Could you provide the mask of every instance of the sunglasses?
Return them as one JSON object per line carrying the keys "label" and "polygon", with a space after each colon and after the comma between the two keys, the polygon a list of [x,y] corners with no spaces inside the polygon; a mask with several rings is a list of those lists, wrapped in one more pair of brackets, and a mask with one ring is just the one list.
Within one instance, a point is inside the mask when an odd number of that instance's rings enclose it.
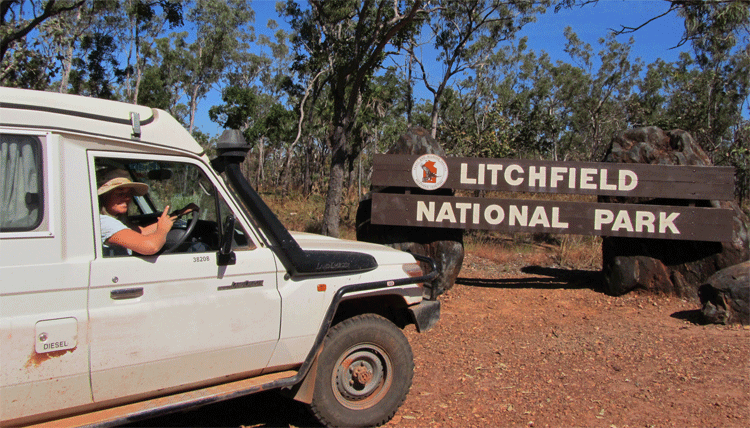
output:
{"label": "sunglasses", "polygon": [[126,197],[131,198],[133,197],[134,193],[132,189],[122,188],[120,189],[116,189],[112,191],[113,196],[124,198]]}

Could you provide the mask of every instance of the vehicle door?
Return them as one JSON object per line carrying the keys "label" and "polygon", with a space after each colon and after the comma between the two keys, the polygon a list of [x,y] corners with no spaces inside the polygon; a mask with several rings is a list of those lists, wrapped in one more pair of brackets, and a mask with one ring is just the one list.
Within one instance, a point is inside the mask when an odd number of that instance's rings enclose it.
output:
{"label": "vehicle door", "polygon": [[[69,164],[59,162],[63,149],[58,135],[14,130],[0,133],[0,420],[14,420],[13,425],[23,424],[23,417],[91,403],[89,371],[86,306],[89,266],[93,253],[91,226],[87,217],[64,224],[65,213],[72,212],[71,202],[78,196],[87,200],[88,192],[85,184],[79,194],[61,191],[61,174],[76,180],[78,171],[82,172],[81,183],[86,183],[85,152],[79,157],[71,147],[66,153]],[[72,236],[84,239],[84,245],[78,245]]]}
{"label": "vehicle door", "polygon": [[[135,196],[128,219],[132,228],[153,221],[168,204],[172,212],[192,202],[200,207],[195,228],[183,244],[172,252],[150,256],[128,255],[113,257],[103,254],[100,230],[96,230],[98,255],[92,263],[89,303],[91,349],[91,372],[93,396],[96,402],[121,397],[180,389],[253,375],[265,368],[279,338],[281,302],[276,284],[277,276],[276,258],[267,247],[260,245],[232,199],[226,197],[226,187],[197,160],[160,156],[149,157],[92,152],[89,159],[93,198],[97,198],[95,180],[97,169],[120,168],[129,172],[133,180],[149,183],[149,192],[143,197]],[[235,219],[233,247],[237,263],[222,266],[216,263],[222,228],[231,217]],[[191,214],[175,223],[174,232],[183,232],[191,220]],[[94,212],[95,219],[104,214]]]}

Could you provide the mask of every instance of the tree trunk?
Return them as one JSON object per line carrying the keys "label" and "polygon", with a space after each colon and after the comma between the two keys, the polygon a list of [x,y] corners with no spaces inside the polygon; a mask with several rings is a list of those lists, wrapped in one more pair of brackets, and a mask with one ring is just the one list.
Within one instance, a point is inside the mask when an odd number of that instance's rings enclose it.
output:
{"label": "tree trunk", "polygon": [[448,78],[446,77],[438,88],[434,93],[433,104],[431,114],[431,125],[430,134],[433,139],[437,138],[437,132],[439,117],[439,107],[444,90],[447,83]]}
{"label": "tree trunk", "polygon": [[75,34],[71,39],[62,62],[62,69],[60,86],[59,91],[61,93],[66,93],[72,66],[75,44],[78,38],[78,25],[82,17],[82,7],[80,7],[77,12],[74,28]]}
{"label": "tree trunk", "polygon": [[258,191],[261,192],[262,182],[264,179],[264,160],[265,156],[264,149],[264,141],[265,137],[261,137],[259,140],[257,147],[258,147],[258,164],[256,174],[256,186]]}
{"label": "tree trunk", "polygon": [[340,232],[339,228],[340,222],[340,209],[342,198],[345,168],[347,156],[347,143],[345,131],[346,127],[343,123],[336,126],[331,138],[332,154],[328,188],[324,213],[321,234],[333,237],[340,237]]}
{"label": "tree trunk", "polygon": [[312,193],[312,171],[311,166],[313,162],[314,149],[312,137],[307,137],[307,140],[305,148],[306,155],[305,157],[303,187],[303,194],[306,196]]}
{"label": "tree trunk", "polygon": [[342,200],[344,173],[344,161],[345,157],[341,156],[333,156],[342,159],[336,162],[332,161],[323,221],[321,233],[324,235],[338,238],[340,235],[340,208]]}
{"label": "tree trunk", "polygon": [[289,180],[290,174],[292,167],[292,161],[294,145],[296,143],[291,143],[287,148],[286,152],[286,156],[283,163],[283,167],[281,169],[281,175],[280,182],[282,189],[282,193],[285,194],[290,190],[290,184]]}
{"label": "tree trunk", "polygon": [[189,128],[188,130],[191,135],[194,129],[195,118],[197,109],[198,99],[200,89],[203,84],[197,84],[193,86],[192,91],[189,102],[190,107],[189,108]]}
{"label": "tree trunk", "polygon": [[439,101],[437,97],[435,97],[433,107],[432,109],[430,122],[431,122],[430,134],[432,138],[437,138],[438,116],[438,109],[437,104],[438,106]]}
{"label": "tree trunk", "polygon": [[[407,79],[406,104],[406,109],[407,125],[410,126],[412,125],[413,96],[413,84],[412,71],[414,58],[413,53],[410,53],[407,60],[407,68],[408,72]],[[410,42],[413,43],[413,40]]]}
{"label": "tree trunk", "polygon": [[59,91],[61,93],[66,93],[69,81],[70,74],[72,69],[72,63],[74,51],[73,45],[74,41],[72,41],[66,52],[64,60],[62,62],[62,68],[61,79]]}

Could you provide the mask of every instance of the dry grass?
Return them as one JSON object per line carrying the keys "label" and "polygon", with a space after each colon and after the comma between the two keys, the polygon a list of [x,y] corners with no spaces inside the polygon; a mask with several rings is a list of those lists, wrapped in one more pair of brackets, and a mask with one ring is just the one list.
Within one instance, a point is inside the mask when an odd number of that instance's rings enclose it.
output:
{"label": "dry grass", "polygon": [[572,235],[531,234],[522,233],[509,234],[487,231],[470,231],[465,234],[465,247],[467,252],[500,264],[510,263],[522,256],[524,264],[540,266],[556,266],[573,269],[583,269],[587,270],[600,269],[602,264],[601,251],[601,238],[595,237]]}
{"label": "dry grass", "polygon": [[[601,238],[575,235],[530,234],[526,233],[507,234],[494,231],[467,231],[464,236],[464,243],[467,252],[500,264],[509,263],[522,255],[525,264],[541,266],[556,266],[574,269],[601,269]],[[274,193],[265,193],[261,196],[269,206],[289,230],[316,233],[320,233],[326,197],[319,195],[302,196],[298,194],[283,195]],[[348,191],[343,197],[341,213],[340,236],[345,239],[356,239],[355,223],[358,200],[356,191]],[[492,194],[485,197],[519,198],[526,194]],[[564,199],[582,201],[589,197],[574,195],[557,195]],[[542,198],[550,195],[537,195],[531,194],[532,198]]]}
{"label": "dry grass", "polygon": [[586,202],[597,202],[597,196],[593,195],[566,194],[546,193],[514,192],[488,191],[481,192],[477,191],[461,190],[456,190],[454,196],[469,197],[477,197],[490,199],[521,200],[544,201]]}
{"label": "dry grass", "polygon": [[597,237],[574,235],[561,235],[560,244],[556,252],[555,262],[562,267],[581,269],[600,269],[602,266],[601,237]]}
{"label": "dry grass", "polygon": [[[284,195],[268,192],[261,195],[263,199],[288,230],[320,234],[322,229],[322,221],[325,208],[325,197],[317,194],[306,196],[298,194],[290,194]],[[340,238],[354,240],[356,235],[355,228],[355,223],[357,204],[353,202],[346,197],[341,210]]]}

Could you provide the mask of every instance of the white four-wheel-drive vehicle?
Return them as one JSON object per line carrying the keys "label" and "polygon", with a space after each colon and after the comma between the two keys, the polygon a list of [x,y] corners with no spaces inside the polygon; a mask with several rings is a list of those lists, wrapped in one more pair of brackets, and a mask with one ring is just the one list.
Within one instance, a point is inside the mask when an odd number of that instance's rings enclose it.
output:
{"label": "white four-wheel-drive vehicle", "polygon": [[[433,261],[384,246],[288,232],[243,177],[240,167],[248,149],[235,133],[226,132],[212,161],[177,121],[159,109],[69,95],[0,88],[0,425],[115,425],[269,389],[279,389],[306,403],[324,424],[346,426],[379,425],[390,419],[405,398],[412,380],[412,351],[401,329],[412,322],[423,332],[439,318],[439,302],[425,285],[434,277]],[[104,243],[97,177],[109,170],[126,171],[128,182],[148,184],[148,193],[132,196],[126,222],[147,229],[169,205],[175,209],[191,202],[199,207],[175,222],[161,250],[154,255],[119,254]],[[417,261],[431,268],[424,274]]]}

